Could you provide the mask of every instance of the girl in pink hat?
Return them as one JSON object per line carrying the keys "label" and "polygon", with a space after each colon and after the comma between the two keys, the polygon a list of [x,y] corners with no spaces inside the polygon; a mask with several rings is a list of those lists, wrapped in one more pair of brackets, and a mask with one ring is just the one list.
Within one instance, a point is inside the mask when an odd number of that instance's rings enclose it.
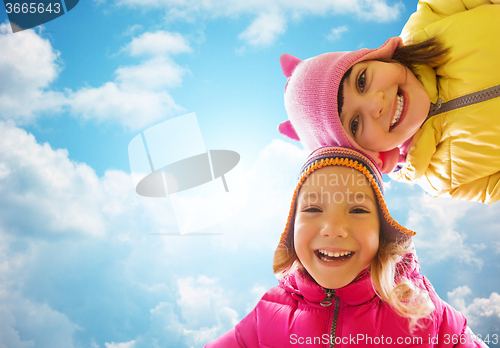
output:
{"label": "girl in pink hat", "polygon": [[381,174],[371,159],[358,151],[340,147],[325,147],[317,150],[310,155],[302,169],[292,200],[288,220],[274,257],[273,267],[280,284],[266,293],[252,311],[231,330],[205,347],[209,348],[222,347],[271,348],[302,347],[327,348],[389,346],[420,347],[486,347],[469,329],[463,316],[440,299],[427,279],[421,275],[412,242],[413,232],[398,224],[390,215],[384,200]]}
{"label": "girl in pink hat", "polygon": [[500,71],[498,67],[500,27],[500,8],[498,0],[460,1],[421,0],[417,10],[410,18],[399,37],[392,38],[377,49],[362,49],[358,51],[326,53],[303,61],[286,53],[280,58],[283,71],[288,80],[285,90],[285,104],[289,120],[280,124],[279,131],[292,139],[299,140],[311,151],[321,146],[345,146],[361,150],[375,159],[383,173],[398,181],[419,183],[432,196],[449,196],[459,199],[491,203],[500,200]]}

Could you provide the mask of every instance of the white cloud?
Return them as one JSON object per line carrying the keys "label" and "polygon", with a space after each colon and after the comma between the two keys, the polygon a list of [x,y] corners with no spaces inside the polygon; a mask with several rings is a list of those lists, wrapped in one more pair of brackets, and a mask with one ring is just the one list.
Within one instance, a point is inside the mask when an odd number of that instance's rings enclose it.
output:
{"label": "white cloud", "polygon": [[272,11],[288,12],[295,17],[299,16],[312,14],[316,15],[327,14],[353,14],[361,18],[382,22],[396,19],[399,15],[403,7],[401,2],[390,5],[384,0],[319,0],[315,1],[301,0],[288,1],[282,0],[272,0],[268,1],[258,0],[212,0],[200,2],[196,0],[186,0],[182,1],[174,0],[116,0],[118,4],[123,6],[151,8],[163,8],[168,9],[170,16],[177,15],[182,18],[192,17],[200,14],[206,17],[212,18],[230,16],[248,13],[253,14],[261,14]]}
{"label": "white cloud", "polygon": [[397,19],[404,6],[401,2],[394,4],[393,7],[389,6],[386,1],[382,0],[377,0],[373,1],[362,1],[356,2],[359,6],[355,12],[362,18],[364,18],[378,22],[388,22]]}
{"label": "white cloud", "polygon": [[120,343],[115,343],[113,342],[109,343],[105,343],[105,347],[108,348],[134,348],[135,346],[135,340],[132,340],[132,341]]}
{"label": "white cloud", "polygon": [[498,254],[500,254],[500,242],[495,242],[494,244],[493,242],[495,252]]}
{"label": "white cloud", "polygon": [[[158,201],[138,197],[133,187],[130,175],[120,171],[108,171],[100,179],[88,165],[71,162],[66,150],[54,150],[47,144],[38,144],[32,135],[10,124],[0,122],[0,165],[3,174],[0,179],[0,319],[0,347],[14,347],[69,348],[85,344],[73,344],[76,335],[81,329],[68,318],[75,317],[94,335],[101,327],[92,327],[96,322],[107,331],[115,330],[117,325],[123,325],[119,330],[129,330],[120,321],[137,320],[123,317],[130,314],[130,301],[123,293],[125,288],[134,293],[136,284],[150,277],[156,281],[164,276],[169,263],[176,262],[167,256],[179,247],[161,239],[146,239],[148,232],[175,228],[175,219],[170,210]],[[91,322],[85,319],[89,313],[110,305],[106,312],[92,317]],[[109,343],[113,347],[135,347],[130,340],[123,343]],[[135,267],[142,267],[137,276],[129,280],[127,272],[135,274]],[[147,297],[158,298],[158,292],[147,291]],[[123,258],[130,267],[124,273]],[[138,305],[134,303],[132,307],[136,316]],[[112,331],[105,336],[113,338]],[[91,294],[98,291],[98,297]]]}
{"label": "white cloud", "polygon": [[181,34],[164,31],[158,31],[154,32],[147,32],[133,39],[130,43],[125,46],[123,50],[129,53],[131,57],[144,56],[155,56],[172,55],[191,52],[192,50],[188,42]]}
{"label": "white cloud", "polygon": [[170,56],[192,51],[187,39],[180,34],[165,31],[147,32],[135,38],[120,50],[134,57],[147,57],[137,65],[121,66],[115,70],[116,79],[105,83],[99,87],[82,87],[75,91],[70,89],[60,92],[50,90],[50,85],[58,76],[61,70],[60,53],[56,51],[48,40],[43,38],[33,30],[28,30],[15,34],[10,33],[8,24],[0,24],[0,79],[2,83],[0,87],[0,119],[12,119],[18,124],[29,124],[42,115],[55,114],[66,111],[77,117],[98,122],[116,122],[132,130],[140,129],[171,116],[178,115],[184,109],[175,102],[168,90],[181,84],[183,77],[190,70],[180,66]]}
{"label": "white cloud", "polygon": [[332,28],[330,32],[327,37],[328,40],[330,41],[334,41],[339,40],[342,34],[348,31],[348,30],[347,26],[342,26],[340,27]]}
{"label": "white cloud", "polygon": [[472,294],[471,289],[467,286],[461,286],[452,291],[447,293],[450,304],[456,309],[460,311],[467,319],[469,325],[473,330],[475,334],[481,334],[483,338],[487,334],[500,334],[500,295],[496,292],[491,293],[490,298],[474,298],[471,302],[467,300]]}
{"label": "white cloud", "polygon": [[28,84],[34,89],[46,88],[57,76],[59,71],[58,61],[60,53],[53,49],[50,42],[46,39],[43,39],[32,30],[25,31],[20,35],[11,34],[10,27],[6,22],[0,25],[0,43],[2,48],[2,53],[0,56],[0,67],[3,77],[9,81],[9,84],[2,83],[0,87],[0,93],[9,93],[23,88]]}
{"label": "white cloud", "polygon": [[219,336],[238,323],[238,315],[236,311],[228,306],[230,299],[228,295],[215,279],[204,276],[199,276],[195,279],[191,277],[177,279],[178,293],[177,303],[180,309],[180,315],[175,314],[173,303],[161,302],[150,311],[150,325],[148,331],[135,339],[133,348],[143,348],[155,346],[170,347],[170,346],[187,347],[201,346]]}
{"label": "white cloud", "polygon": [[252,302],[247,303],[245,310],[246,314],[247,313],[251,312],[268,289],[267,289],[263,286],[256,284],[250,291],[250,292],[254,297]]}
{"label": "white cloud", "polygon": [[100,179],[87,164],[73,162],[69,159],[67,150],[62,149],[54,150],[47,144],[38,144],[32,135],[21,129],[0,121],[0,164],[3,174],[0,178],[0,227],[4,228],[5,233],[13,234],[27,234],[41,239],[77,235],[95,238],[105,238],[110,230],[116,236],[130,231],[130,227],[142,223],[157,230],[175,227],[175,216],[164,212],[169,208],[165,201],[145,199],[136,194],[130,175],[121,171],[109,170]]}
{"label": "white cloud", "polygon": [[[210,317],[214,308],[223,311],[224,314],[230,314],[228,320],[233,326],[238,322],[236,312],[227,307],[228,300],[222,288],[216,285],[218,280],[204,276],[199,276],[196,280],[190,277],[177,280],[179,290],[180,298],[177,302],[181,309],[182,316],[190,327],[208,327],[214,319]],[[200,302],[200,298],[205,299]]]}
{"label": "white cloud", "polygon": [[129,25],[125,31],[123,33],[124,36],[133,36],[138,32],[144,31],[143,30],[143,26],[138,24],[132,24],[134,25]]}
{"label": "white cloud", "polygon": [[12,34],[10,27],[7,23],[2,23],[0,27],[0,118],[14,120],[18,123],[25,124],[30,122],[43,112],[58,112],[64,99],[62,93],[46,90],[57,77],[61,69],[60,53],[53,48],[48,40],[41,37],[32,30],[26,30],[20,33]]}
{"label": "white cloud", "polygon": [[187,72],[187,69],[181,67],[171,60],[166,58],[154,58],[135,66],[127,66],[118,68],[115,72],[119,87],[125,91],[133,91],[148,90],[152,91],[156,90],[160,90],[177,86],[181,84],[183,75]]}
{"label": "white cloud", "polygon": [[383,186],[385,194],[387,194],[387,193],[391,188],[392,184],[391,186],[391,181],[387,181],[389,182],[383,182]]}
{"label": "white cloud", "polygon": [[70,161],[66,150],[54,150],[47,144],[41,145],[37,143],[33,136],[20,129],[0,121],[0,162],[6,174],[0,181],[0,223],[4,226],[8,226],[11,233],[26,233],[35,234],[44,232],[54,234],[73,232],[88,234],[96,236],[104,234],[105,223],[99,210],[98,203],[102,196],[99,181],[92,168],[84,164],[77,164]]}
{"label": "white cloud", "polygon": [[265,1],[261,0],[210,0],[206,1],[188,0],[181,1],[175,0],[115,0],[118,5],[134,8],[141,7],[147,9],[153,9],[164,8],[167,12],[167,16],[169,20],[177,18],[187,21],[193,21],[200,19],[226,17],[236,17],[247,14],[255,17],[249,27],[239,34],[239,38],[243,40],[250,46],[263,47],[273,44],[281,34],[285,33],[287,21],[312,15],[321,16],[338,14],[343,15],[356,16],[361,19],[379,22],[387,22],[397,19],[402,11],[404,5],[400,2],[391,5],[385,0],[318,0],[314,1],[306,0],[296,0],[292,1],[278,0]]}
{"label": "white cloud", "polygon": [[[23,297],[20,294],[0,289],[0,325],[0,348],[29,348],[34,347],[49,348],[74,348],[72,335],[80,328],[70,321],[67,316],[51,308],[46,303],[42,304],[34,302]],[[21,338],[20,331],[23,333]]]}
{"label": "white cloud", "polygon": [[453,307],[461,312],[465,315],[464,311],[466,311],[467,307],[465,303],[465,297],[466,297],[472,294],[472,293],[471,289],[467,286],[461,286],[452,291],[447,293],[448,299],[450,303]]}
{"label": "white cloud", "polygon": [[257,17],[247,29],[238,36],[238,38],[245,41],[250,45],[256,47],[267,47],[274,43],[279,36],[285,32],[286,28],[286,22],[282,15],[274,13],[262,13]]}
{"label": "white cloud", "polygon": [[182,316],[186,323],[185,328],[183,332],[194,345],[199,345],[209,340],[213,340],[219,335],[223,334],[225,329],[235,326],[239,321],[237,312],[228,306],[229,302],[228,294],[217,283],[218,280],[204,276],[199,276],[196,280],[190,277],[178,280],[180,298],[177,302],[181,309]]}
{"label": "white cloud", "polygon": [[98,122],[109,121],[119,122],[124,126],[132,130],[138,130],[161,120],[168,116],[177,115],[184,110],[181,106],[177,105],[167,89],[181,85],[183,77],[189,70],[176,64],[169,55],[192,52],[188,42],[181,34],[162,31],[151,32],[147,32],[134,39],[121,50],[135,57],[144,56],[149,58],[137,65],[119,67],[115,72],[117,81],[106,83],[100,87],[84,87],[75,92],[68,91],[67,103],[72,113],[77,116],[98,121]]}
{"label": "white cloud", "polygon": [[80,117],[87,120],[93,120],[99,122],[111,121],[119,123],[131,130],[138,130],[155,123],[169,115],[177,114],[183,110],[182,106],[177,105],[173,99],[167,91],[153,91],[147,90],[143,91],[126,89],[121,85],[114,82],[108,82],[102,86],[97,88],[87,87],[68,94],[68,103],[71,107],[71,111],[76,117]]}
{"label": "white cloud", "polygon": [[460,201],[449,199],[436,199],[420,191],[403,208],[408,211],[408,220],[404,226],[418,233],[414,238],[418,254],[422,257],[423,262],[434,263],[453,258],[458,258],[464,262],[470,264],[474,264],[479,267],[483,266],[483,262],[478,252],[486,247],[480,243],[470,243],[468,237],[468,231],[463,231],[460,227],[459,221],[474,207],[474,203]]}
{"label": "white cloud", "polygon": [[162,302],[150,311],[150,326],[148,331],[134,340],[135,342],[134,348],[165,347],[174,347],[178,346],[183,347],[187,347],[182,343],[184,342],[183,333],[183,326],[179,321],[179,317],[175,313],[172,303]]}

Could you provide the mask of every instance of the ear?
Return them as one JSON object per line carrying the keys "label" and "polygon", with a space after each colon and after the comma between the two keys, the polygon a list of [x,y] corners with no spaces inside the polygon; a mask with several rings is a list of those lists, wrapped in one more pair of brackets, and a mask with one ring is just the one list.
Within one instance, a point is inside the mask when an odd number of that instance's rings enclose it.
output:
{"label": "ear", "polygon": [[389,151],[384,152],[380,152],[380,156],[379,158],[382,163],[379,166],[381,170],[382,174],[388,174],[392,172],[397,165],[399,158],[400,153],[399,148],[396,148]]}
{"label": "ear", "polygon": [[278,131],[283,135],[293,140],[300,141],[300,139],[292,125],[289,119],[286,121],[281,123],[278,127]]}
{"label": "ear", "polygon": [[284,72],[285,77],[289,78],[292,74],[296,67],[302,60],[293,56],[289,54],[282,54],[280,58],[280,63],[282,68],[283,74]]}

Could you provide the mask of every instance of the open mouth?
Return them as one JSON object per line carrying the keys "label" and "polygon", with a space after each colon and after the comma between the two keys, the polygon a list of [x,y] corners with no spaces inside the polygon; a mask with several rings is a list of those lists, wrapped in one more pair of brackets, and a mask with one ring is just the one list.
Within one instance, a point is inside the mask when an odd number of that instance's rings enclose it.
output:
{"label": "open mouth", "polygon": [[350,251],[335,252],[324,250],[317,250],[316,253],[318,257],[320,260],[329,262],[334,261],[343,261],[348,259],[354,255],[354,252]]}
{"label": "open mouth", "polygon": [[391,121],[391,124],[390,129],[393,129],[398,123],[401,117],[404,107],[404,95],[403,97],[402,93],[398,92],[397,97],[397,104],[396,111]]}

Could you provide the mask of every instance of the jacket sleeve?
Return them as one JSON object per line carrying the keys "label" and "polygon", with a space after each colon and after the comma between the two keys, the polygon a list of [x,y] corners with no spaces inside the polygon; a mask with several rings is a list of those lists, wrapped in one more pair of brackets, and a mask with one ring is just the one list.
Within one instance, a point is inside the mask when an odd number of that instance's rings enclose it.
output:
{"label": "jacket sleeve", "polygon": [[480,178],[466,184],[460,186],[450,191],[450,194],[452,198],[460,200],[476,201],[488,204],[494,203],[500,201],[500,172],[494,174],[487,177]]}
{"label": "jacket sleeve", "polygon": [[417,7],[417,11],[412,14],[404,27],[400,36],[401,36],[405,44],[411,43],[413,33],[423,29],[430,24],[457,13],[469,10],[485,4],[500,4],[500,0],[419,0]]}
{"label": "jacket sleeve", "polygon": [[471,329],[467,326],[465,326],[463,333],[462,332],[461,338],[455,347],[458,348],[478,347],[483,348],[488,348],[488,346],[481,340],[474,335]]}
{"label": "jacket sleeve", "polygon": [[256,314],[257,308],[256,308],[251,312],[232,329],[213,341],[207,344],[204,348],[250,348],[259,347],[256,326],[257,326],[256,319]]}
{"label": "jacket sleeve", "polygon": [[[498,172],[498,161],[493,161],[488,157],[475,152],[474,143],[481,144],[491,141],[491,137],[486,140],[466,140],[459,137],[457,141],[451,140],[445,144],[441,144],[440,140],[443,136],[443,124],[447,122],[452,123],[456,118],[451,121],[441,120],[438,115],[427,121],[415,135],[411,148],[407,156],[406,161],[400,170],[389,174],[392,179],[399,182],[416,183],[423,188],[426,192],[435,197],[440,196],[449,197],[459,200],[474,201],[489,204],[500,201],[500,172]],[[469,127],[466,131],[472,134],[481,132],[481,127],[477,128]],[[448,157],[449,152],[456,155],[452,158]],[[499,154],[498,150],[492,154]],[[500,143],[496,141],[495,147]]]}
{"label": "jacket sleeve", "polygon": [[434,345],[435,348],[453,347],[456,348],[488,348],[488,346],[473,334],[472,330],[468,327],[465,318],[458,312],[446,303],[442,302],[444,305],[443,316],[438,335]]}
{"label": "jacket sleeve", "polygon": [[[425,191],[433,196],[449,196],[454,199],[481,202],[481,203],[490,204],[500,201],[500,171],[491,175],[479,178],[455,187],[450,187],[449,180],[444,180],[438,175],[432,171],[425,173],[430,161],[426,156],[421,156],[419,161],[414,161],[414,166],[410,164],[405,164],[401,170],[388,175],[393,179],[400,182],[414,182],[419,184]],[[477,164],[470,163],[468,168],[477,168]],[[432,152],[428,153],[431,157]]]}
{"label": "jacket sleeve", "polygon": [[[424,182],[426,179],[424,174],[429,166],[442,134],[438,131],[441,127],[432,126],[429,124],[434,123],[435,119],[431,119],[423,125],[421,130],[417,132],[414,136],[411,148],[406,158],[406,162],[400,170],[389,174],[392,179],[401,182],[413,183],[417,182],[421,186],[432,195],[436,188],[432,187],[427,188]],[[413,145],[415,142],[418,146]]]}
{"label": "jacket sleeve", "polygon": [[436,308],[433,315],[437,333],[434,337],[430,338],[430,342],[433,343],[433,348],[452,348],[488,348],[484,343],[476,337],[467,325],[467,321],[463,315],[441,299],[439,297],[431,284],[426,277],[422,277],[423,281],[431,299]]}

